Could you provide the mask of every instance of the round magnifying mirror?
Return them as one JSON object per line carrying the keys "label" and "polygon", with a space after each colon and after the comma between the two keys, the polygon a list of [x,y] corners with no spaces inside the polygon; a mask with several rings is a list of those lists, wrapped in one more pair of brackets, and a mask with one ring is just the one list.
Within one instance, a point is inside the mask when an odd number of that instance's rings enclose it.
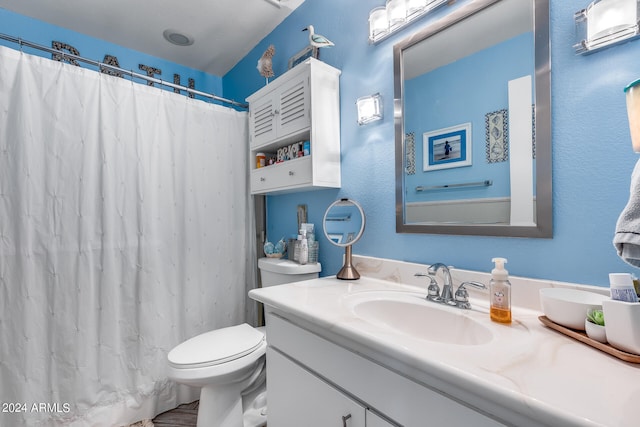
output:
{"label": "round magnifying mirror", "polygon": [[323,223],[324,234],[329,241],[337,246],[345,248],[345,257],[343,266],[336,276],[338,279],[349,280],[356,280],[361,277],[352,264],[352,250],[351,246],[361,238],[365,228],[365,215],[363,210],[359,204],[352,200],[344,198],[336,201],[329,206],[324,214]]}

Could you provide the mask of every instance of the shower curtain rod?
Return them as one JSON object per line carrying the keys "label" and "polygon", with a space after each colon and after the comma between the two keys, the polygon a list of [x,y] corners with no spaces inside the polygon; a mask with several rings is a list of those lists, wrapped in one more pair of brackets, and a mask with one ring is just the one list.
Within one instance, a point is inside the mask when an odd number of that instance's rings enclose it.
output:
{"label": "shower curtain rod", "polygon": [[137,78],[189,93],[236,106],[237,107],[247,109],[248,104],[228,99],[211,94],[195,90],[185,86],[179,85],[146,75],[135,72],[86,58],[34,43],[25,40],[0,33],[0,39],[12,42],[21,46],[25,46],[50,53],[60,55],[64,58],[68,58],[83,62],[98,67],[99,69],[106,68],[127,75],[133,78]]}

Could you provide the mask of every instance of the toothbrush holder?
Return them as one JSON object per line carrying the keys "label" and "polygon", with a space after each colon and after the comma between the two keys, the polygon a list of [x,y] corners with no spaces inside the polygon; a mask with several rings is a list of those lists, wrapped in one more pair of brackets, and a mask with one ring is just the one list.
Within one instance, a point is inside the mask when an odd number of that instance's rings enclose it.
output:
{"label": "toothbrush holder", "polygon": [[638,355],[640,355],[640,303],[633,303],[615,300],[606,300],[602,302],[605,322],[606,337],[610,345],[620,350]]}

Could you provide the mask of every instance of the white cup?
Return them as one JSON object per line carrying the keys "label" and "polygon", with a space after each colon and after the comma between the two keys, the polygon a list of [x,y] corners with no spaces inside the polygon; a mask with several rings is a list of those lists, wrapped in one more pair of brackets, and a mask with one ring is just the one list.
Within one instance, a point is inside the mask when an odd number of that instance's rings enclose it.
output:
{"label": "white cup", "polygon": [[605,300],[603,303],[603,311],[605,324],[606,338],[610,345],[620,350],[635,354],[640,356],[640,303],[632,303],[614,300]]}

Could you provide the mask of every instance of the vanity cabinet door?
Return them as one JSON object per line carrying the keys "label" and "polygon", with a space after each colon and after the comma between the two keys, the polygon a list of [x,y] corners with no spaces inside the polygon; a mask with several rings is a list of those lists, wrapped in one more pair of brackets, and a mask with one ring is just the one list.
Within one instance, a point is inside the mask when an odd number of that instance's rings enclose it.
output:
{"label": "vanity cabinet door", "polygon": [[[267,348],[267,361],[268,425],[280,427],[365,427],[365,408],[321,379],[273,349]],[[371,424],[375,427],[389,426],[382,424]]]}

